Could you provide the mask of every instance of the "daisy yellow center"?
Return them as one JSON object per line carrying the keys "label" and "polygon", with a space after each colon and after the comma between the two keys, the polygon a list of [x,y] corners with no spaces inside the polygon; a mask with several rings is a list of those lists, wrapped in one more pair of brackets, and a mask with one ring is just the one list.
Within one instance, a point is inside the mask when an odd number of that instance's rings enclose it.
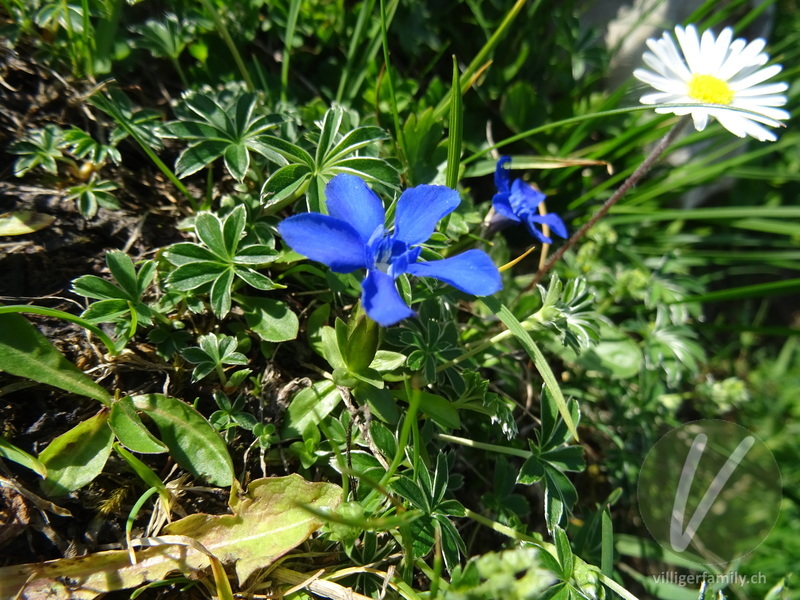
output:
{"label": "daisy yellow center", "polygon": [[688,95],[692,98],[704,103],[730,105],[734,98],[734,93],[725,81],[711,75],[703,74],[694,74],[688,84]]}

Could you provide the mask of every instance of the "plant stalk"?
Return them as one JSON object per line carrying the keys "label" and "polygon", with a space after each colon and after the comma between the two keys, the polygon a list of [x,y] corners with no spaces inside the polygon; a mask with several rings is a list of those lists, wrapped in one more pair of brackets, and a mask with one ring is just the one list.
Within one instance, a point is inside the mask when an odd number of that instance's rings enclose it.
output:
{"label": "plant stalk", "polygon": [[526,292],[535,287],[559,259],[581,239],[618,201],[648,173],[666,149],[677,137],[688,122],[691,117],[687,115],[682,118],[672,128],[659,142],[638,168],[628,177],[616,191],[601,207],[596,214],[560,247],[537,273],[533,280],[524,291]]}

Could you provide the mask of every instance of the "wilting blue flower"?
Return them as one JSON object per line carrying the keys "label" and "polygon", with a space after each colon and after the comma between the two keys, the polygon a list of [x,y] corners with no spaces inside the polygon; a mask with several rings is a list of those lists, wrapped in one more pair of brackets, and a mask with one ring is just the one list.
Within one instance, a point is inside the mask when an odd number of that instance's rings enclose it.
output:
{"label": "wilting blue flower", "polygon": [[438,221],[453,211],[461,201],[457,191],[443,186],[423,185],[405,190],[397,201],[394,230],[385,229],[385,213],[381,201],[359,177],[342,173],[333,178],[326,187],[327,207],[329,214],[305,213],[289,217],[279,225],[278,230],[288,245],[297,252],[327,265],[337,273],[349,273],[364,267],[368,271],[362,285],[362,304],[368,316],[381,325],[388,326],[415,314],[398,293],[394,280],[403,274],[433,277],[471,295],[481,296],[493,294],[502,288],[499,272],[485,251],[470,250],[450,258],[420,262],[421,244],[430,238]]}
{"label": "wilting blue flower", "polygon": [[546,224],[559,236],[566,239],[568,235],[566,227],[560,217],[553,213],[539,215],[537,208],[546,196],[520,179],[515,179],[512,184],[509,172],[505,165],[511,161],[511,157],[505,156],[498,160],[495,173],[495,184],[498,191],[492,201],[495,211],[505,218],[518,223],[523,222],[531,234],[543,243],[551,244],[552,240],[539,229],[535,224]]}

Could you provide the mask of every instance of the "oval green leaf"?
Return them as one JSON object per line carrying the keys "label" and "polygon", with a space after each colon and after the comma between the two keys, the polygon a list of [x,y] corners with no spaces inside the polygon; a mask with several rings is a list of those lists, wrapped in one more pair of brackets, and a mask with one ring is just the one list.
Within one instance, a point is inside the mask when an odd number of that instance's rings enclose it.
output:
{"label": "oval green leaf", "polygon": [[203,416],[191,406],[180,400],[159,394],[132,396],[133,406],[149,415],[160,431],[162,440],[169,449],[171,455],[180,466],[190,472],[193,476],[206,479],[212,484],[226,487],[231,485],[234,475],[232,462],[224,441]]}
{"label": "oval green leaf", "polygon": [[95,416],[82,422],[70,430],[54,439],[40,455],[39,459],[47,470],[47,476],[41,485],[43,492],[51,496],[64,495],[89,483],[101,472],[111,451],[114,437],[111,429],[108,425],[108,411],[104,410]]}

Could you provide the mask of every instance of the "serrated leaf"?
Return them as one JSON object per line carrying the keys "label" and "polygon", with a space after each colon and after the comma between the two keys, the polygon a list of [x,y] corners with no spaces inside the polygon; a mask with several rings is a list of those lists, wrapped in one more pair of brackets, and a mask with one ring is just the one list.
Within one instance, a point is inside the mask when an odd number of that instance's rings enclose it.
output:
{"label": "serrated leaf", "polygon": [[562,518],[574,505],[578,498],[577,492],[574,486],[564,474],[556,469],[545,466],[544,472],[545,486],[545,516],[548,530],[552,532],[556,526],[560,524]]}
{"label": "serrated leaf", "polygon": [[382,128],[373,126],[365,126],[353,130],[347,133],[325,156],[323,167],[327,166],[364,147],[379,140],[387,139],[388,135]]}
{"label": "serrated leaf", "polygon": [[541,459],[546,461],[555,467],[563,471],[571,471],[575,472],[583,470],[585,463],[583,456],[583,447],[579,445],[573,445],[571,446],[564,446],[549,450],[541,454]]}
{"label": "serrated leaf", "polygon": [[211,306],[214,313],[220,318],[226,317],[231,308],[231,287],[234,277],[234,271],[231,269],[225,269],[213,283],[210,293]]}
{"label": "serrated leaf", "polygon": [[206,140],[193,146],[186,148],[179,156],[175,165],[175,173],[177,177],[183,178],[195,173],[223,155],[228,145],[228,142],[212,140]]}
{"label": "serrated leaf", "polygon": [[125,291],[106,280],[94,275],[83,275],[73,281],[72,288],[74,292],[86,297],[99,300],[116,299],[126,300],[137,299],[135,296],[130,298]]}
{"label": "serrated leaf", "polygon": [[293,164],[282,167],[274,172],[270,178],[266,181],[261,190],[261,195],[264,199],[266,207],[280,206],[283,201],[293,195],[301,186],[307,182],[312,173],[311,168],[304,164]]}
{"label": "serrated leaf", "polygon": [[153,421],[159,429],[163,443],[169,448],[170,454],[180,466],[196,477],[203,477],[213,484],[225,487],[230,486],[234,476],[232,462],[224,441],[203,416],[192,407],[182,401],[159,394],[132,396],[133,404],[137,409],[146,413]]}
{"label": "serrated leaf", "polygon": [[531,485],[540,481],[544,475],[544,468],[541,462],[537,456],[530,456],[523,464],[516,479],[517,483],[525,485]]}
{"label": "serrated leaf", "polygon": [[133,262],[127,254],[121,251],[113,250],[106,254],[106,262],[112,275],[121,288],[127,294],[129,299],[138,300],[139,296],[138,282],[135,268]]}
{"label": "serrated leaf", "polygon": [[407,500],[415,507],[421,510],[426,514],[430,514],[432,509],[429,499],[418,484],[410,478],[403,475],[391,484],[391,489],[398,494]]}
{"label": "serrated leaf", "polygon": [[191,263],[182,265],[170,274],[168,278],[168,284],[176,290],[189,291],[216,280],[228,269],[218,263],[203,262],[201,263]]}
{"label": "serrated leaf", "polygon": [[181,266],[187,264],[201,262],[214,262],[220,259],[216,255],[206,248],[197,244],[185,242],[171,245],[165,252],[165,256],[170,263],[177,266]]}
{"label": "serrated leaf", "polygon": [[559,527],[555,527],[554,534],[557,555],[561,568],[561,575],[564,581],[568,581],[571,579],[574,567],[574,560],[570,544],[565,531]]}
{"label": "serrated leaf", "polygon": [[137,414],[132,400],[127,396],[113,403],[110,413],[109,424],[120,443],[132,451],[145,454],[154,453],[162,453],[168,451],[167,446],[160,441],[148,431]]}
{"label": "serrated leaf", "polygon": [[236,266],[234,269],[235,274],[249,285],[259,290],[266,291],[277,289],[284,289],[286,286],[274,282],[266,276],[253,269]]}
{"label": "serrated leaf", "polygon": [[323,118],[319,139],[317,143],[316,156],[316,165],[323,165],[325,156],[332,145],[341,126],[344,114],[342,108],[338,106],[334,106],[327,110]]}
{"label": "serrated leaf", "polygon": [[233,254],[233,249],[227,247],[223,233],[223,223],[217,216],[212,213],[206,212],[200,212],[195,219],[195,230],[202,243],[218,257],[221,259],[229,259]]}
{"label": "serrated leaf", "polygon": [[383,159],[371,157],[357,157],[340,160],[330,166],[327,172],[332,174],[347,173],[358,176],[368,182],[373,182],[382,183],[390,186],[395,187],[399,184],[399,173],[392,165]]}
{"label": "serrated leaf", "polygon": [[239,182],[243,181],[249,167],[250,160],[249,151],[244,143],[229,145],[225,151],[224,156],[225,166],[234,178]]}
{"label": "serrated leaf", "polygon": [[65,358],[63,354],[44,336],[23,317],[15,314],[0,314],[0,370],[22,377],[57,387],[67,391],[92,398],[108,404],[110,395],[107,391],[92,380]]}
{"label": "serrated leaf", "polygon": [[64,495],[89,483],[99,475],[105,465],[112,448],[114,437],[112,430],[108,425],[109,412],[105,410],[81,423],[53,440],[39,455],[40,460],[47,470],[47,476],[40,485],[45,494],[53,496]]}

